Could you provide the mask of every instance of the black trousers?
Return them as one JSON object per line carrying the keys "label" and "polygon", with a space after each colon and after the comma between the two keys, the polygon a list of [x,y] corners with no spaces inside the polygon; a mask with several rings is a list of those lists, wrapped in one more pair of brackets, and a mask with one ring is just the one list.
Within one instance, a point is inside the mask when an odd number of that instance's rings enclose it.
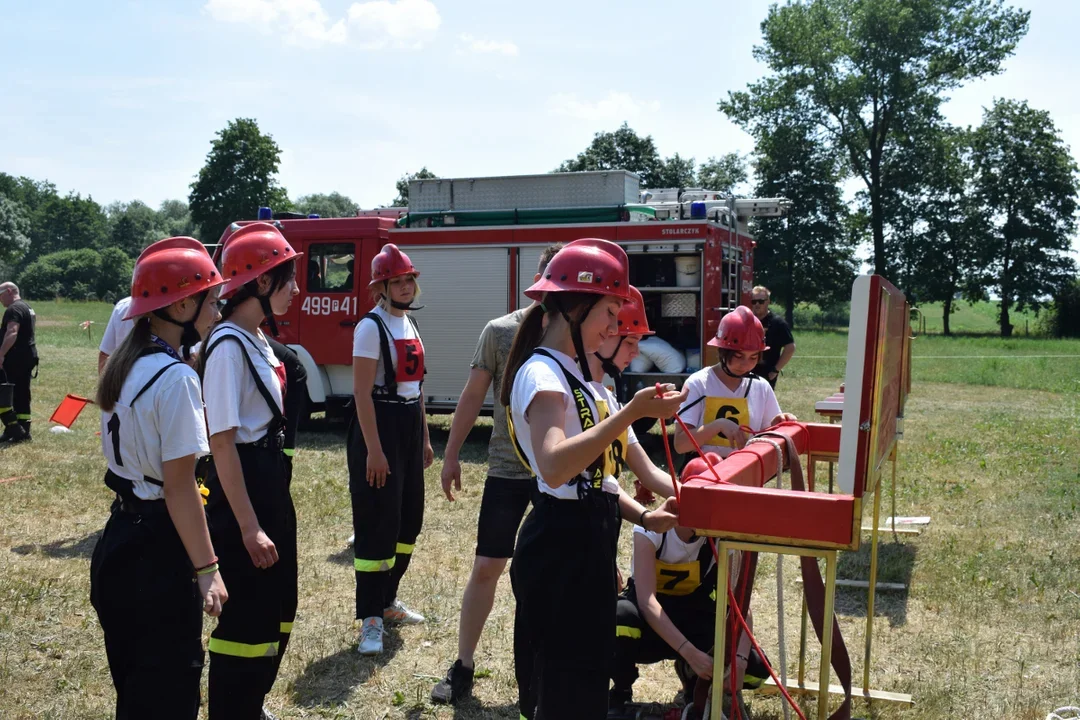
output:
{"label": "black trousers", "polygon": [[239,526],[214,470],[210,471],[206,483],[210,491],[207,508],[211,535],[229,597],[210,639],[209,716],[212,720],[260,720],[264,698],[273,685],[292,630],[298,599],[298,578],[295,510],[288,488],[284,457],[278,448],[237,445],[248,494],[261,528],[276,546],[279,561],[266,570],[254,566],[244,545]]}
{"label": "black trousers", "polygon": [[392,604],[397,596],[399,584],[408,567],[416,540],[422,528],[424,511],[423,416],[419,402],[406,404],[375,401],[374,406],[379,436],[390,470],[382,489],[367,483],[367,448],[358,422],[354,417],[350,422],[347,450],[354,533],[354,566],[356,582],[356,618],[382,617],[384,609]]}
{"label": "black trousers", "polygon": [[[638,606],[634,587],[632,581],[617,603],[617,615],[615,665],[612,676],[614,691],[630,692],[639,673],[637,666],[678,658],[678,653],[656,633],[643,617]],[[696,648],[709,653],[714,640],[715,602],[708,594],[700,591],[688,596],[662,596],[661,603],[665,613],[672,622]]]}
{"label": "black trousers", "polygon": [[12,406],[17,420],[25,424],[31,422],[31,378],[33,371],[37,364],[37,358],[16,358],[6,357],[2,368],[7,377],[7,382],[13,384],[13,402]]}
{"label": "black trousers", "polygon": [[200,681],[204,657],[202,645],[202,606],[190,561],[162,501],[137,504],[144,512],[128,512],[117,503],[94,550],[91,565],[91,601],[103,630],[109,667],[117,694],[116,720],[160,718],[167,720],[196,720],[200,703]]}
{"label": "black trousers", "polygon": [[615,528],[620,521],[616,495],[595,490],[582,500],[559,500],[541,493],[521,528],[510,572],[516,602],[514,646],[515,672],[519,689],[519,712],[527,720],[589,720],[606,718],[609,680],[614,651],[617,592]]}

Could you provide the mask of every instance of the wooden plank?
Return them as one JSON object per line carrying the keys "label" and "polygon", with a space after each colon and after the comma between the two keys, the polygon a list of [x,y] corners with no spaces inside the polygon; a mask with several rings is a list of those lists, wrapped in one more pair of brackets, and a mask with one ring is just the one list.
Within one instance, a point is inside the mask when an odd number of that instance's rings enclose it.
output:
{"label": "wooden plank", "polygon": [[[839,587],[847,587],[869,589],[869,581],[842,579],[837,579],[836,584]],[[878,590],[897,591],[903,591],[907,589],[907,586],[901,583],[895,583],[879,582],[875,585]],[[802,578],[797,576],[796,583],[802,584]]]}
{"label": "wooden plank", "polygon": [[[865,691],[854,686],[851,693],[853,698],[862,698],[867,701],[875,701],[894,704],[913,705],[914,701],[911,695],[875,690]],[[813,682],[806,682],[801,688],[796,680],[788,680],[786,687],[791,694],[818,695],[818,684]],[[772,679],[768,678],[762,686],[756,692],[765,695],[779,695],[779,689]],[[842,686],[830,684],[828,690],[829,694],[841,697],[845,696]]]}
{"label": "wooden plank", "polygon": [[[892,527],[887,525],[883,525],[878,527],[879,533],[886,533],[890,534],[894,532],[900,535],[920,535],[921,531],[920,528],[907,526],[898,526],[894,531]],[[873,528],[869,524],[860,528],[864,532],[872,532]]]}

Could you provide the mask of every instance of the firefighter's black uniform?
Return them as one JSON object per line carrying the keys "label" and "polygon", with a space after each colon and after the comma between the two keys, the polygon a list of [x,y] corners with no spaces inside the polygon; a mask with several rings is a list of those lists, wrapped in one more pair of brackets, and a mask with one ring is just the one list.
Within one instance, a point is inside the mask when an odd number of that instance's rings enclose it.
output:
{"label": "firefighter's black uniform", "polygon": [[34,312],[25,301],[19,299],[12,302],[6,309],[0,321],[0,339],[5,334],[9,323],[17,323],[19,327],[15,342],[3,359],[3,375],[0,379],[0,422],[3,426],[2,441],[29,439],[31,423],[31,379],[38,364],[35,330],[36,318]]}
{"label": "firefighter's black uniform", "polygon": [[[254,567],[243,541],[241,531],[213,465],[206,469],[207,511],[212,540],[219,558],[222,576],[230,597],[210,638],[209,709],[210,720],[259,720],[264,698],[272,687],[291,634],[297,606],[298,578],[295,511],[288,485],[288,474],[283,449],[286,418],[261,378],[251,357],[265,358],[249,336],[215,331],[206,342],[207,376],[213,351],[223,342],[239,343],[248,371],[273,417],[263,436],[255,441],[236,444],[247,493],[260,526],[275,545],[280,560],[266,570]],[[277,374],[284,394],[284,373]],[[207,396],[208,405],[215,400]]]}
{"label": "firefighter's black uniform", "polygon": [[[355,411],[351,415],[348,432],[347,452],[354,533],[354,565],[356,584],[356,619],[381,618],[397,597],[399,584],[409,565],[416,540],[422,528],[424,505],[424,416],[420,397],[403,397],[397,393],[399,382],[420,380],[424,373],[422,350],[418,363],[409,368],[409,373],[399,372],[391,356],[391,343],[402,343],[402,339],[393,336],[382,317],[372,311],[361,320],[374,322],[378,329],[383,378],[383,385],[373,387],[372,394],[379,437],[390,469],[382,488],[367,483],[367,448]],[[406,320],[419,340],[419,331],[410,315]],[[396,357],[404,370],[403,352]]]}

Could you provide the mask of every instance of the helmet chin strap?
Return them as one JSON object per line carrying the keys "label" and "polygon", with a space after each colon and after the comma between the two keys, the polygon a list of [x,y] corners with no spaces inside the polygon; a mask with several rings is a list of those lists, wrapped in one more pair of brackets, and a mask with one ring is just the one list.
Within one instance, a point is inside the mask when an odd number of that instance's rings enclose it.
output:
{"label": "helmet chin strap", "polygon": [[271,305],[269,295],[257,295],[259,301],[266,320],[268,321],[272,336],[276,338],[279,336],[279,332]]}
{"label": "helmet chin strap", "polygon": [[754,375],[753,370],[747,372],[742,374],[736,374],[732,372],[728,366],[726,359],[722,355],[720,362],[723,372],[729,376],[736,379],[744,379]]}
{"label": "helmet chin strap", "polygon": [[389,281],[384,281],[384,288],[383,297],[388,300],[393,308],[406,311],[414,311],[423,309],[426,306],[416,306],[412,305],[411,301],[408,303],[403,303],[392,299],[389,294]]}
{"label": "helmet chin strap", "polygon": [[153,311],[156,316],[165,321],[182,328],[182,332],[180,342],[182,353],[185,361],[190,360],[190,348],[197,343],[201,341],[201,337],[195,326],[195,322],[200,314],[208,292],[201,292],[196,307],[195,313],[192,319],[186,322],[180,322],[169,316],[165,309],[160,309]]}
{"label": "helmet chin strap", "polygon": [[621,378],[621,372],[614,363],[614,359],[620,349],[625,337],[620,335],[619,340],[615,348],[610,357],[604,357],[598,350],[594,355],[600,359],[604,370],[610,377],[617,381]]}
{"label": "helmet chin strap", "polygon": [[[572,319],[563,307],[561,302],[557,297],[553,299],[554,305],[569,325],[578,363],[584,379],[587,383],[593,380],[584,348],[580,328],[581,323]],[[592,300],[583,310],[581,314],[582,318],[586,317],[602,296],[596,295]]]}

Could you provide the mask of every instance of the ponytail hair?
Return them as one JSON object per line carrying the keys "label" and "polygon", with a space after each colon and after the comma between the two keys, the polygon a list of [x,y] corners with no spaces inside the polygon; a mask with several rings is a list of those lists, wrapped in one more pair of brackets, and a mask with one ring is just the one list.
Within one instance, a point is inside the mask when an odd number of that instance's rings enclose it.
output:
{"label": "ponytail hair", "polygon": [[133,328],[114,353],[110,355],[100,378],[96,396],[96,404],[104,411],[112,411],[119,398],[124,383],[133,366],[143,350],[149,345],[151,334],[149,317],[144,315],[137,319]]}
{"label": "ponytail hair", "polygon": [[523,319],[515,335],[507,361],[500,390],[500,401],[504,407],[510,407],[512,390],[516,374],[540,344],[545,332],[543,321],[546,312],[550,321],[565,312],[569,320],[568,325],[574,326],[574,321],[580,322],[597,302],[600,296],[592,293],[570,292],[546,293],[543,303],[532,308]]}
{"label": "ponytail hair", "polygon": [[503,375],[500,391],[500,402],[504,407],[509,408],[511,403],[511,394],[517,372],[539,344],[543,335],[543,318],[545,313],[543,305],[536,305],[527,312],[516,333],[507,360],[507,365]]}

